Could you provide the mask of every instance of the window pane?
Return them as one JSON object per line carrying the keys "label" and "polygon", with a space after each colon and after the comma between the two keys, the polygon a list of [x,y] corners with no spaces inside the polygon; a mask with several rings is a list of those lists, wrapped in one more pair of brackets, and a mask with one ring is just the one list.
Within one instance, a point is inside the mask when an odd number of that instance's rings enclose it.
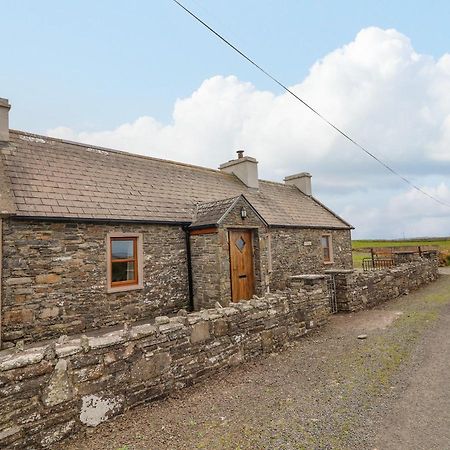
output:
{"label": "window pane", "polygon": [[324,258],[325,261],[329,261],[330,259],[330,253],[328,248],[324,248],[323,250]]}
{"label": "window pane", "polygon": [[321,239],[321,243],[323,248],[328,248],[329,246],[329,240],[328,236],[322,236]]}
{"label": "window pane", "polygon": [[121,259],[134,258],[134,239],[126,240],[116,240],[112,239],[112,259]]}
{"label": "window pane", "polygon": [[113,262],[112,265],[111,276],[112,282],[130,281],[135,279],[135,262]]}

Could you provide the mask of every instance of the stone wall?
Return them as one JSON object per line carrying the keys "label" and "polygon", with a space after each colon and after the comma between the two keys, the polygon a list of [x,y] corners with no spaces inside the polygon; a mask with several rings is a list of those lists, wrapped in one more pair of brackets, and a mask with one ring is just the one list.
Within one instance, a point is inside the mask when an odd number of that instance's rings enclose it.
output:
{"label": "stone wall", "polygon": [[152,322],[137,324],[116,330],[33,345],[26,349],[2,350],[0,354],[0,447],[17,448],[51,448],[53,444],[85,426],[94,426],[138,404],[167,395],[171,391],[191,385],[218,371],[280,348],[289,341],[300,338],[311,327],[325,322],[329,314],[325,278],[312,280],[293,279],[291,289],[283,293],[269,294],[264,298],[235,304],[231,307],[211,309],[189,314],[183,311],[174,317],[158,317]]}
{"label": "stone wall", "polygon": [[408,293],[417,288],[438,278],[438,264],[436,258],[419,258],[419,260],[413,261],[393,267],[374,271],[345,273],[335,274],[338,308],[339,311],[355,311],[372,307],[389,300]]}
{"label": "stone wall", "polygon": [[[20,339],[36,340],[113,325],[127,320],[131,321],[174,312],[187,307],[188,295],[186,248],[183,230],[179,227],[158,225],[117,225],[23,221],[9,219],[3,221],[3,250],[2,335],[3,343],[13,343]],[[106,235],[111,232],[134,232],[143,234],[144,274],[144,289],[118,293],[106,293]]]}
{"label": "stone wall", "polygon": [[214,306],[217,301],[221,298],[220,291],[220,253],[222,244],[218,242],[221,237],[216,229],[214,232],[190,236],[191,244],[191,255],[193,279],[193,285],[194,307],[198,310],[208,307]]}
{"label": "stone wall", "polygon": [[[330,269],[351,269],[353,268],[350,230],[332,230],[310,229],[288,228],[270,228],[271,242],[271,249],[272,271],[270,278],[270,290],[285,289],[290,276],[300,274],[318,274]],[[333,259],[333,263],[324,263],[321,244],[321,237],[324,233],[328,233],[332,236]]]}

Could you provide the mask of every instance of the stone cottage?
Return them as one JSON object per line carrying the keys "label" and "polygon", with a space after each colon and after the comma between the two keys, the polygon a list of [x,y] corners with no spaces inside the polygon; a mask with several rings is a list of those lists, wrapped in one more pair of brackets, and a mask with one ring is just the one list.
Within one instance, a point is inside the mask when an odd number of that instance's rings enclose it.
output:
{"label": "stone cottage", "polygon": [[136,321],[185,309],[200,309],[244,299],[286,287],[286,281],[291,275],[322,272],[327,269],[348,269],[352,267],[351,244],[351,226],[312,196],[310,174],[302,173],[286,177],[283,183],[259,180],[257,160],[238,152],[238,158],[223,164],[215,170],[11,130],[8,125],[9,102],[0,98],[0,343],[6,348],[18,340],[37,340],[119,324],[124,321]]}

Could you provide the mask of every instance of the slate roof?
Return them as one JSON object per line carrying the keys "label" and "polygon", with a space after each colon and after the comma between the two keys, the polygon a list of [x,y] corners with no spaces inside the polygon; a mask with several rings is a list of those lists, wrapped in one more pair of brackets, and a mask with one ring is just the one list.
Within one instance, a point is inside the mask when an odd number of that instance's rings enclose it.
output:
{"label": "slate roof", "polygon": [[[6,181],[0,184],[1,193],[5,198],[10,190],[15,215],[22,217],[65,218],[92,220],[155,221],[184,223],[189,224],[194,220],[198,204],[221,201],[243,195],[269,225],[333,228],[351,228],[351,226],[316,200],[301,193],[296,187],[274,182],[259,180],[259,190],[248,189],[235,175],[211,169],[148,157],[11,130],[10,145],[1,148],[0,175],[4,175]],[[0,212],[7,202],[0,197]]]}

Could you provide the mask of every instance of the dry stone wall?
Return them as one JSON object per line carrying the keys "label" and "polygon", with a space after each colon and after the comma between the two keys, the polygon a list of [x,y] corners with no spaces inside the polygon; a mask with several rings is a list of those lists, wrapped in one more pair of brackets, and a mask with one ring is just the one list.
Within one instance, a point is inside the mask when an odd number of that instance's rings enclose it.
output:
{"label": "dry stone wall", "polygon": [[[138,404],[162,397],[173,391],[196,383],[210,375],[258,356],[282,348],[287,342],[298,339],[311,328],[325,324],[330,316],[329,298],[326,274],[290,276],[285,290],[248,301],[237,303],[230,307],[208,309],[189,314],[182,310],[173,317],[159,316],[150,322],[126,324],[117,329],[106,329],[87,335],[62,337],[57,341],[37,342],[24,348],[22,343],[13,349],[0,351],[0,448],[23,449],[51,448],[54,444],[85,426],[95,426]],[[365,308],[405,293],[437,278],[437,261],[423,259],[391,269],[366,273],[334,273],[338,286],[340,308],[350,311]]]}
{"label": "dry stone wall", "polygon": [[335,274],[338,307],[339,311],[355,311],[372,307],[389,300],[408,293],[417,288],[438,278],[438,265],[436,257],[431,257],[430,259],[424,258],[397,266],[380,270],[363,272],[339,273]]}
{"label": "dry stone wall", "polygon": [[325,279],[320,278],[312,281],[294,280],[291,289],[224,308],[210,309],[188,314],[184,310],[174,317],[160,316],[151,322],[132,325],[113,331],[62,339],[40,344],[24,349],[19,348],[0,351],[0,448],[27,449],[51,448],[53,444],[85,426],[94,426],[138,404],[166,395],[172,391],[193,384],[218,371],[280,348],[288,342],[299,338],[307,332],[307,328],[324,323],[328,317]]}

